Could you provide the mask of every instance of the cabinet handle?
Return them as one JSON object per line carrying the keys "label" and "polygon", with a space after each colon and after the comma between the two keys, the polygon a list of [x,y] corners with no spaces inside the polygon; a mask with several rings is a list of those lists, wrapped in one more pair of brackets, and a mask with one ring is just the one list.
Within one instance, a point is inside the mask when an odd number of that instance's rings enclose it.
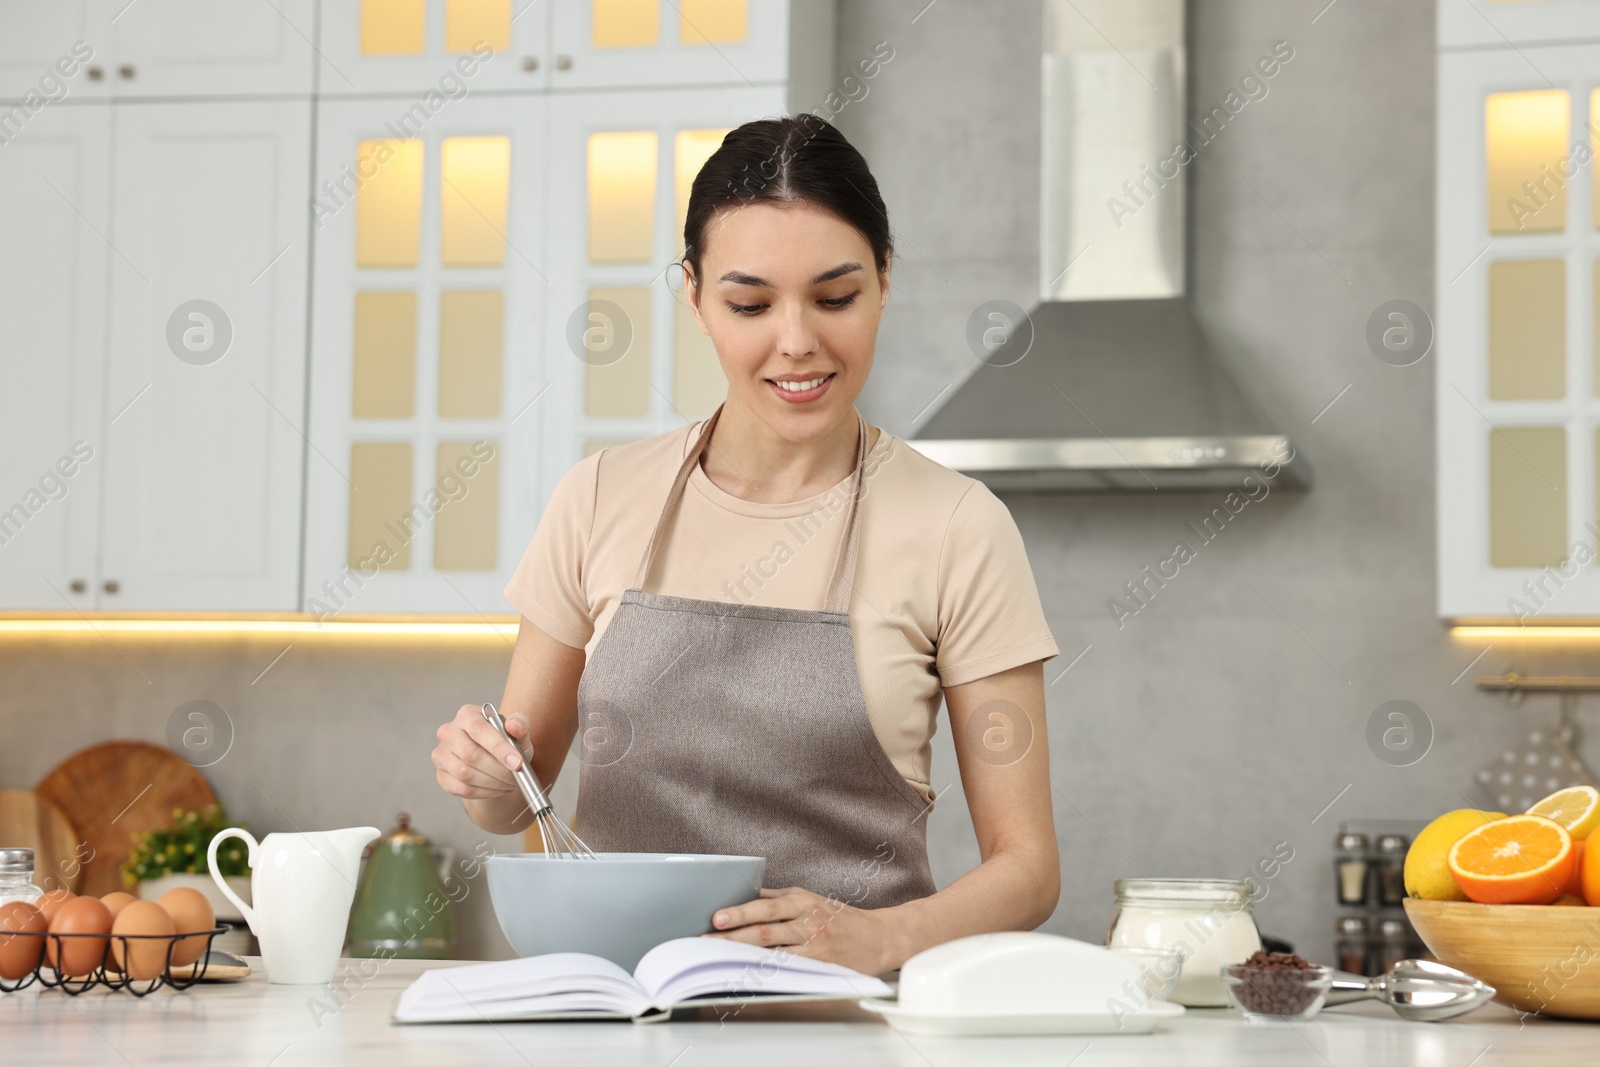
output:
{"label": "cabinet handle", "polygon": [[130,64],[124,64],[119,67],[118,73],[123,79],[132,80],[135,76],[135,68]]}
{"label": "cabinet handle", "polygon": [[70,580],[69,587],[70,591],[77,594],[81,594],[86,592],[88,585],[84,579],[79,578]]}
{"label": "cabinet handle", "polygon": [[104,71],[102,67],[98,66],[88,66],[87,71],[89,79],[93,81],[99,81],[103,79],[104,75]]}
{"label": "cabinet handle", "polygon": [[532,72],[537,71],[539,65],[538,58],[530,55],[522,57],[521,62],[521,69],[526,72]]}
{"label": "cabinet handle", "polygon": [[120,583],[116,580],[108,580],[103,583],[102,589],[105,593],[114,595],[120,591]]}
{"label": "cabinet handle", "polygon": [[557,55],[555,62],[556,69],[564,71],[569,70],[572,66],[572,60],[570,56],[566,55]]}

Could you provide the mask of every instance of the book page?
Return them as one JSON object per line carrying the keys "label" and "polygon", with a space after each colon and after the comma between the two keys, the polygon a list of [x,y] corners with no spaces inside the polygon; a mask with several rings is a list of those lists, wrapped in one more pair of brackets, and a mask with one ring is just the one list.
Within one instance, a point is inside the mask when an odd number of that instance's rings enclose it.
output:
{"label": "book page", "polygon": [[452,1005],[441,1001],[424,1004],[398,1004],[393,1017],[403,1023],[504,1021],[522,1019],[540,1019],[550,1017],[601,1017],[623,1019],[649,1011],[643,995],[636,995],[636,1002],[627,1009],[620,1009],[614,998],[588,993],[573,993],[475,1003],[459,1001]]}
{"label": "book page", "polygon": [[445,1014],[469,1017],[477,1010],[487,1015],[508,1010],[532,1014],[544,1011],[580,1010],[613,1011],[633,1016],[649,1006],[649,998],[630,974],[602,957],[576,953],[552,953],[534,957],[455,967],[437,968],[424,972],[401,996],[396,1015],[403,1018],[438,1017]]}
{"label": "book page", "polygon": [[677,939],[656,946],[643,957],[633,973],[638,985],[662,1007],[696,996],[718,993],[732,996],[786,994],[849,995],[865,997],[892,995],[892,989],[880,980],[842,966],[797,955],[791,951],[761,947],[723,939],[697,936]]}

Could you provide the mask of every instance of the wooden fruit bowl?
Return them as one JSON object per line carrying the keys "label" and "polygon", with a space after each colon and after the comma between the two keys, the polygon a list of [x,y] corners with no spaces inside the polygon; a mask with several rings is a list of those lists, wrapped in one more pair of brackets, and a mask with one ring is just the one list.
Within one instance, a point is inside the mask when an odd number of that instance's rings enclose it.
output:
{"label": "wooden fruit bowl", "polygon": [[1497,988],[1497,1002],[1526,1011],[1554,1017],[1578,1019],[1600,1019],[1600,908],[1480,904],[1467,902],[1432,901],[1407,898],[1404,903],[1406,914],[1424,943],[1442,963],[1459,969]]}

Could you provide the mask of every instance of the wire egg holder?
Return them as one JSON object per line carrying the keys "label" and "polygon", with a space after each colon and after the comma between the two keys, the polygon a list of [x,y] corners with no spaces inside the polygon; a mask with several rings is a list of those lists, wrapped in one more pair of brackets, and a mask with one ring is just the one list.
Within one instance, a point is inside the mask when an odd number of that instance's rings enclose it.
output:
{"label": "wire egg holder", "polygon": [[[127,934],[57,933],[42,931],[0,932],[0,945],[13,938],[37,938],[42,940],[38,960],[28,973],[17,979],[0,979],[0,994],[19,991],[37,982],[42,989],[58,989],[73,997],[96,987],[128,992],[137,997],[146,996],[165,985],[177,990],[186,990],[203,979],[206,973],[212,944],[217,936],[228,932],[230,927],[221,923],[210,930],[181,934]],[[119,941],[123,959],[129,959],[134,948],[129,941],[167,941],[166,963],[154,978],[137,979],[117,966],[113,947]],[[105,942],[100,961],[87,975],[66,976],[47,962],[49,958],[64,959],[62,942],[76,939],[97,939]],[[179,941],[202,937],[206,939],[205,948],[194,963],[176,966],[171,962]]]}

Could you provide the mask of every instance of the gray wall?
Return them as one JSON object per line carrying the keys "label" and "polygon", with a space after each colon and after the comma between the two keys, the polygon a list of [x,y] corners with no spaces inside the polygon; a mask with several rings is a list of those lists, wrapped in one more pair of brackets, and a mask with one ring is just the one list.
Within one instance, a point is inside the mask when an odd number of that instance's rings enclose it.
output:
{"label": "gray wall", "polygon": [[[1333,948],[1332,839],[1342,818],[1421,818],[1482,801],[1471,775],[1554,709],[1547,697],[1516,710],[1472,687],[1472,677],[1508,668],[1588,670],[1581,655],[1504,642],[1454,681],[1482,647],[1453,639],[1435,617],[1433,358],[1403,369],[1377,361],[1363,340],[1368,315],[1393,297],[1433,306],[1434,5],[1314,0],[1201,0],[1190,4],[1191,113],[1210,111],[1277,39],[1292,44],[1296,56],[1190,165],[1191,293],[1197,312],[1260,404],[1311,458],[1318,480],[1311,493],[1277,492],[1247,508],[1135,616],[1119,628],[1106,601],[1172,549],[1222,498],[1216,493],[1005,498],[1019,524],[1062,657],[1046,665],[1057,830],[1063,851],[1063,899],[1046,929],[1095,941],[1104,935],[1117,876],[1244,876],[1282,840],[1295,851],[1256,910],[1261,926],[1326,959]],[[909,25],[925,1],[844,4],[841,59],[882,38],[897,50],[866,101],[839,121],[875,167],[901,247],[865,413],[904,435],[927,403],[974,365],[959,338],[969,311],[996,296],[1028,306],[1037,298],[1039,4],[940,3]],[[1392,698],[1422,706],[1436,731],[1431,751],[1408,768],[1382,763],[1365,742],[1368,716]],[[930,822],[941,882],[978,862],[959,788],[952,788]],[[936,788],[958,779],[947,731],[934,762]]]}
{"label": "gray wall", "polygon": [[[1296,850],[1257,911],[1262,925],[1324,958],[1332,947],[1331,840],[1340,818],[1424,817],[1477,800],[1470,774],[1552,709],[1534,700],[1518,712],[1470,687],[1473,675],[1507,668],[1588,670],[1581,656],[1497,646],[1462,680],[1452,683],[1482,647],[1453,640],[1435,618],[1432,359],[1405,370],[1380,363],[1364,346],[1364,324],[1376,305],[1399,296],[1432,306],[1434,49],[1431,4],[1341,0],[1312,22],[1326,0],[1199,0],[1191,29],[1192,106],[1211,108],[1276,38],[1290,41],[1297,55],[1188,170],[1192,184],[1192,293],[1203,321],[1233,356],[1248,387],[1312,458],[1319,482],[1309,494],[1276,493],[1250,506],[1120,630],[1105,603],[1219,502],[1220,493],[1011,498],[1062,657],[1047,666],[1055,811],[1066,873],[1060,907],[1046,929],[1091,940],[1103,937],[1116,876],[1242,876],[1281,840]],[[0,786],[27,786],[82,743],[114,736],[162,739],[173,708],[200,697],[227,707],[239,734],[233,752],[208,774],[234,813],[261,830],[387,822],[403,807],[422,831],[467,852],[488,841],[435,786],[427,760],[436,724],[461,702],[499,698],[509,652],[488,643],[298,643],[256,682],[287,641],[203,639],[174,642],[90,637],[0,646],[7,740],[0,748]],[[973,366],[960,341],[968,311],[994,296],[1029,305],[1037,294],[1039,4],[910,0],[844,0],[838,44],[841,68],[888,40],[896,56],[837,121],[871,160],[890,210],[901,252],[864,413],[903,436],[929,401]],[[1390,698],[1417,702],[1437,733],[1427,757],[1404,769],[1378,761],[1364,740],[1368,715]],[[947,883],[978,860],[958,784],[930,819],[937,875]],[[461,909],[466,954],[504,953],[480,883]],[[947,731],[939,733],[934,768],[936,788],[958,781]]]}

